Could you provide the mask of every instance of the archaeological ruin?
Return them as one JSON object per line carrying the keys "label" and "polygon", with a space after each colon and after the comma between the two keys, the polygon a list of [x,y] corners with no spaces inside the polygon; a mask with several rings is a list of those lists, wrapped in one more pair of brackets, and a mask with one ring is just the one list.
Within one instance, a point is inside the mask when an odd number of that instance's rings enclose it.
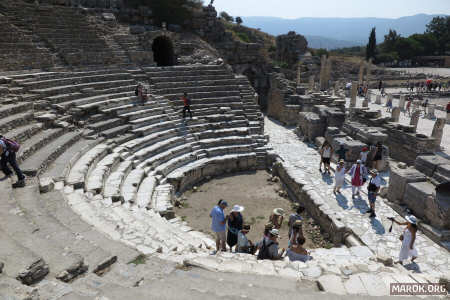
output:
{"label": "archaeological ruin", "polygon": [[[424,74],[408,75],[378,67],[368,60],[350,66],[333,57],[310,55],[305,37],[294,32],[276,37],[239,25],[232,27],[219,17],[213,3],[193,10],[191,19],[183,26],[156,22],[150,7],[130,7],[122,0],[0,0],[0,135],[21,145],[14,154],[26,178],[25,187],[13,188],[15,174],[0,179],[0,300],[87,299],[104,300],[135,299],[205,299],[220,298],[297,299],[299,294],[308,299],[360,299],[371,296],[390,296],[390,283],[439,283],[448,290],[450,275],[450,140],[443,102],[432,102],[425,114],[418,103],[411,103],[411,118],[407,114],[408,93],[395,90],[401,80],[424,80]],[[287,203],[304,206],[310,230],[321,242],[308,253],[314,259],[302,262],[283,257],[279,260],[258,260],[256,255],[216,250],[215,237],[185,220],[182,214],[185,193],[200,193],[202,184],[239,175],[256,176],[261,171],[269,179],[264,183]],[[357,198],[351,198],[351,177],[347,173],[342,193],[333,194],[334,176],[319,171],[322,160],[318,150],[326,141],[333,147],[331,166],[334,172],[339,159],[335,152],[343,146],[347,170],[360,159],[362,148],[368,148],[367,165],[377,166],[382,182],[376,204],[376,218],[369,218],[366,186]],[[404,227],[393,223],[392,218],[401,223],[412,213],[417,217],[418,230],[415,244],[420,254],[416,261],[397,265]],[[209,212],[219,199],[213,198],[197,217],[210,222]],[[253,218],[252,225],[267,222],[272,211]],[[186,92],[193,117],[183,115],[186,105],[181,98]],[[376,86],[381,79],[390,90],[383,96]],[[426,97],[437,100],[450,95],[430,93]],[[287,230],[290,211],[286,211],[282,230]],[[389,113],[384,105],[389,98],[395,104]],[[240,199],[226,199],[229,203],[228,212]],[[363,86],[369,90],[363,96],[358,89]],[[287,244],[290,238],[285,234],[280,243]]]}

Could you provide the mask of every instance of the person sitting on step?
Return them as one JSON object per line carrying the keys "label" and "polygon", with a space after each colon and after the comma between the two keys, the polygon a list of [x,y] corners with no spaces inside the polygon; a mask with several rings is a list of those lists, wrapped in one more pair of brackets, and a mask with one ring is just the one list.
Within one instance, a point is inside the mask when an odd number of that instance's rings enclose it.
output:
{"label": "person sitting on step", "polygon": [[247,235],[251,228],[249,224],[244,224],[242,228],[239,232],[238,235],[238,239],[237,246],[236,248],[238,253],[242,253],[253,254],[255,253],[257,249],[256,245],[253,244],[251,240],[248,239],[246,235]]}
{"label": "person sitting on step", "polygon": [[314,258],[311,257],[308,252],[303,246],[305,242],[305,238],[303,236],[299,236],[294,244],[289,247],[287,251],[287,257],[288,255],[290,261],[300,261],[305,262]]}
{"label": "person sitting on step", "polygon": [[279,231],[277,229],[273,229],[269,232],[269,236],[268,238],[264,238],[259,244],[260,244],[259,251],[257,257],[258,260],[270,259],[271,260],[278,260],[282,259],[285,249],[281,249],[281,253],[279,250],[279,245],[277,240],[279,235]]}

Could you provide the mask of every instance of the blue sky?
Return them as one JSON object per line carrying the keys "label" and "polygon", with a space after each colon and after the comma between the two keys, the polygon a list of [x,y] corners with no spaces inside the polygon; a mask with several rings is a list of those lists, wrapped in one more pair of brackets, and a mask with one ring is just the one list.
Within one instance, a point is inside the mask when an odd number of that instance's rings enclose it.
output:
{"label": "blue sky", "polygon": [[[317,17],[368,17],[395,18],[423,13],[428,14],[445,14],[450,15],[450,0],[313,0],[315,1],[307,0],[215,0],[214,5],[218,11],[225,11],[234,16],[270,16],[286,18]],[[209,4],[209,0],[204,0],[205,4]]]}

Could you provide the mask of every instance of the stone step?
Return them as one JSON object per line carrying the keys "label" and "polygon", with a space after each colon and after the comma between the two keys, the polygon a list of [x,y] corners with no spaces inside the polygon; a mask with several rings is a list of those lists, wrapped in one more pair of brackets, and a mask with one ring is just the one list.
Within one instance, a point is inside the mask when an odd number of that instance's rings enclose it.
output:
{"label": "stone step", "polygon": [[191,70],[168,70],[158,71],[152,72],[154,71],[145,70],[147,76],[149,76],[151,80],[156,77],[158,78],[165,77],[170,77],[175,78],[180,77],[199,76],[201,75],[214,77],[213,76],[227,75],[229,74],[227,70],[223,69],[211,69],[213,70],[205,69],[193,69]]}
{"label": "stone step", "polygon": [[125,113],[119,113],[118,116],[125,118],[131,121],[141,119],[152,116],[155,116],[167,113],[171,109],[167,106],[168,107],[160,107],[156,105],[146,107],[142,107],[142,109],[131,112]]}
{"label": "stone step", "polygon": [[227,75],[213,75],[215,76],[207,75],[196,75],[180,77],[154,77],[150,78],[150,82],[153,84],[162,83],[183,82],[199,82],[207,80],[224,80],[233,79],[232,75],[225,74]]}
{"label": "stone step", "polygon": [[30,104],[28,103],[16,103],[12,104],[2,105],[0,108],[0,118],[2,118],[10,116],[14,114],[16,114],[28,111],[30,110]]}
{"label": "stone step", "polygon": [[94,141],[81,138],[67,149],[55,160],[48,166],[47,170],[43,172],[40,176],[42,178],[51,178],[55,181],[63,181],[67,175],[70,169],[70,163],[74,157],[83,151],[83,150],[88,149],[96,142]]}
{"label": "stone step", "polygon": [[86,83],[99,82],[111,80],[118,80],[131,79],[130,73],[115,73],[111,74],[105,74],[85,76],[58,78],[44,80],[34,81],[30,81],[20,84],[24,87],[28,89],[37,89],[37,88],[41,89],[62,86],[70,84],[77,84]]}
{"label": "stone step", "polygon": [[129,122],[132,125],[133,129],[136,129],[148,126],[159,123],[170,121],[169,115],[168,114],[164,114],[164,112],[161,112],[161,114],[153,115],[133,120]]}
{"label": "stone step", "polygon": [[177,156],[167,161],[162,164],[159,164],[154,170],[155,173],[159,175],[166,176],[174,170],[196,160],[197,160],[197,154],[199,154],[199,152],[191,152],[181,155]]}
{"label": "stone step", "polygon": [[160,131],[166,130],[178,127],[181,124],[177,121],[168,121],[164,122],[158,123],[155,124],[134,129],[131,131],[141,136],[144,136],[152,134],[157,132]]}
{"label": "stone step", "polygon": [[109,119],[95,123],[92,124],[92,123],[86,127],[97,132],[100,132],[105,130],[110,129],[114,127],[122,125],[124,122],[122,119],[118,118],[109,118]]}
{"label": "stone step", "polygon": [[[16,128],[12,130],[8,130],[7,133],[5,131],[5,137],[18,142],[22,143],[27,139],[36,134],[43,128],[43,124],[41,123],[30,123],[30,124],[19,127]],[[7,128],[1,126],[2,130],[7,130]]]}
{"label": "stone step", "polygon": [[50,141],[22,163],[21,168],[24,174],[31,176],[35,176],[41,173],[46,170],[49,165],[60,155],[68,148],[81,138],[81,132],[73,131],[65,134],[51,141]]}
{"label": "stone step", "polygon": [[131,103],[107,109],[102,109],[102,112],[107,114],[112,113],[116,114],[117,115],[128,117],[133,115],[133,113],[139,113],[140,110],[144,111],[148,109],[163,108],[170,107],[168,106],[169,102],[167,101],[156,101],[158,102],[153,102],[147,103],[143,105],[139,102]]}
{"label": "stone step", "polygon": [[139,160],[139,161],[143,161],[164,151],[168,149],[171,149],[181,145],[188,142],[193,142],[193,140],[187,141],[187,138],[182,136],[175,136],[173,137],[167,137],[162,140],[151,145],[148,145],[144,148],[134,153],[133,157]]}
{"label": "stone step", "polygon": [[184,143],[180,145],[175,147],[168,148],[168,149],[164,151],[160,151],[158,154],[151,156],[147,159],[141,162],[140,166],[141,168],[150,167],[151,169],[155,169],[159,166],[169,161],[170,160],[174,159],[187,153],[191,153],[192,149],[193,143]]}
{"label": "stone step", "polygon": [[179,94],[188,93],[188,95],[199,92],[208,92],[231,91],[237,91],[239,86],[235,85],[217,85],[207,86],[195,85],[197,86],[179,87],[171,87],[160,89],[156,89],[153,91],[157,94]]}
{"label": "stone step", "polygon": [[132,129],[132,126],[128,125],[123,125],[121,126],[115,127],[104,131],[100,134],[101,136],[106,138],[109,139],[114,137],[123,135],[127,133]]}
{"label": "stone step", "polygon": [[[197,99],[213,98],[224,97],[234,97],[232,96],[238,97],[240,92],[236,91],[212,91],[210,92],[194,92],[189,95],[190,96],[192,100]],[[177,93],[173,94],[163,94],[166,98],[173,101],[176,100],[180,100],[183,95],[182,93]]]}
{"label": "stone step", "polygon": [[229,128],[213,130],[208,130],[193,134],[200,140],[203,139],[210,139],[223,137],[232,136],[248,136],[249,134],[249,128],[247,127],[238,127],[236,128]]}
{"label": "stone step", "polygon": [[[24,247],[11,238],[9,235],[0,228],[0,240],[2,241],[0,245],[0,260],[4,265],[2,274],[14,278],[20,278],[21,283],[28,285],[38,282],[44,278],[48,273],[48,268],[42,258],[38,256],[30,250]],[[36,266],[34,269],[32,265]]]}
{"label": "stone step", "polygon": [[133,85],[123,85],[125,86],[120,86],[107,89],[97,90],[95,96],[89,96],[85,94],[81,93],[74,93],[80,95],[68,101],[63,101],[53,105],[55,108],[66,109],[70,107],[75,107],[86,104],[98,102],[108,99],[119,98],[129,96],[134,96],[133,90],[135,86]]}
{"label": "stone step", "polygon": [[100,110],[105,111],[110,110],[116,107],[122,106],[128,104],[133,104],[137,103],[137,97],[133,95],[130,94],[132,93],[126,93],[126,96],[117,98],[111,98],[109,99],[107,98],[101,101],[92,102],[87,104],[79,105],[78,107],[83,110],[88,111],[97,109]]}
{"label": "stone step", "polygon": [[121,190],[124,178],[126,178],[129,173],[132,169],[133,165],[132,161],[126,160],[119,164],[119,165],[115,171],[110,174],[105,183],[103,193],[104,198],[111,198],[113,202],[119,201],[123,202],[123,197],[121,193]]}
{"label": "stone step", "polygon": [[177,128],[170,128],[170,129],[162,131],[156,132],[156,133],[134,139],[122,145],[124,148],[133,153],[134,153],[142,149],[150,146],[163,140],[172,138],[178,136],[179,132]]}
{"label": "stone step", "polygon": [[54,87],[48,88],[31,90],[32,94],[33,93],[39,94],[47,96],[53,96],[57,94],[67,94],[67,93],[79,91],[86,88],[101,89],[110,88],[120,86],[126,86],[135,84],[134,80],[130,79],[131,80],[119,80],[99,82],[70,85]]}
{"label": "stone step", "polygon": [[155,67],[143,67],[142,70],[146,72],[154,72],[173,71],[185,71],[206,70],[223,70],[225,66],[219,65],[209,65],[197,64],[195,65],[185,65],[175,66]]}
{"label": "stone step", "polygon": [[[89,269],[86,271],[101,271],[116,261],[118,259],[108,251],[93,243],[89,240],[73,232],[73,229],[65,226],[52,216],[48,214],[45,208],[48,199],[58,199],[64,201],[63,197],[59,191],[55,191],[44,194],[37,197],[38,193],[37,189],[25,189],[26,195],[22,194],[22,191],[17,191],[16,198],[21,207],[26,210],[30,220],[37,226],[39,226],[39,231],[46,236],[50,244],[54,247],[60,247],[66,252],[71,253],[75,253],[83,258],[85,264]],[[19,199],[17,194],[21,194]]]}
{"label": "stone step", "polygon": [[[19,244],[26,248],[31,249],[38,257],[42,257],[49,267],[50,277],[57,277],[65,275],[68,273],[76,276],[85,271],[85,265],[82,257],[65,249],[58,246],[58,242],[41,227],[33,223],[26,211],[21,208],[17,200],[25,201],[25,193],[33,192],[31,196],[26,196],[29,202],[36,202],[35,198],[38,191],[37,187],[29,186],[16,190],[13,195],[9,181],[0,182],[3,194],[7,196],[8,201],[0,201],[0,227],[13,239]],[[24,193],[24,195],[19,194]]]}
{"label": "stone step", "polygon": [[95,167],[96,163],[106,156],[111,147],[106,144],[101,143],[90,150],[79,158],[76,162],[72,167],[69,173],[66,178],[65,183],[68,185],[73,185],[77,189],[85,187],[85,179],[87,179],[92,168]]}
{"label": "stone step", "polygon": [[149,208],[154,190],[157,184],[157,180],[155,176],[149,175],[148,176],[144,178],[140,185],[136,195],[136,203],[137,207],[142,209]]}
{"label": "stone step", "polygon": [[167,82],[155,83],[154,85],[155,89],[176,88],[180,88],[196,86],[210,86],[231,85],[236,85],[236,80],[234,79],[221,79],[217,80],[211,80],[197,81],[175,82]]}
{"label": "stone step", "polygon": [[131,171],[125,179],[123,183],[122,190],[122,196],[124,200],[125,203],[129,203],[134,204],[136,200],[137,193],[140,185],[144,178],[145,174],[144,170],[139,168]]}
{"label": "stone step", "polygon": [[17,154],[17,161],[20,163],[27,159],[34,153],[49,143],[53,140],[63,135],[65,130],[60,128],[51,128],[39,132],[35,135],[32,136],[23,143],[22,143],[20,148]]}
{"label": "stone step", "polygon": [[95,194],[102,193],[106,179],[111,171],[117,167],[121,160],[120,153],[113,153],[106,155],[103,159],[98,162],[91,172],[85,183],[85,191],[94,193]]}

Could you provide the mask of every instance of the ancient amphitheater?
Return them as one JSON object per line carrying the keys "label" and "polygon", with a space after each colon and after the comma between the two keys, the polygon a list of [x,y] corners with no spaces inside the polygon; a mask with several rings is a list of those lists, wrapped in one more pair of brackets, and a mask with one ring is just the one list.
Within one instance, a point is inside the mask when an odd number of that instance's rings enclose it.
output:
{"label": "ancient amphitheater", "polygon": [[[115,19],[118,12],[103,1],[103,7],[90,9],[60,5],[70,1],[44,1],[0,0],[0,133],[21,143],[18,161],[27,178],[26,188],[12,189],[13,178],[0,180],[0,299],[97,299],[298,299],[358,299],[389,295],[390,283],[443,283],[448,285],[450,258],[448,251],[448,206],[443,221],[432,226],[441,227],[441,241],[431,234],[420,231],[417,240],[421,254],[416,269],[393,264],[399,249],[399,227],[388,233],[389,217],[403,218],[385,199],[380,200],[377,224],[361,214],[361,207],[343,208],[331,193],[332,188],[317,171],[319,157],[315,148],[299,139],[293,130],[263,116],[258,104],[258,96],[247,77],[221,60],[218,52],[197,36],[186,37],[182,34],[158,28],[131,33],[137,29]],[[216,244],[211,237],[192,228],[173,212],[174,198],[196,184],[217,175],[269,169],[283,181],[293,200],[301,202],[334,243],[334,249],[312,249],[313,260],[308,262],[258,261],[254,255],[227,253],[209,254]],[[282,84],[273,79],[274,93],[282,94],[269,111],[279,120],[292,125],[291,119],[303,120],[298,129],[314,141],[318,135],[333,139],[353,134],[352,149],[360,145],[363,133],[354,133],[355,126],[345,118],[345,96],[338,90],[333,97],[321,92],[284,94]],[[182,120],[180,96],[186,91],[192,99],[193,119]],[[148,99],[142,102],[134,93],[138,83],[148,90]],[[410,182],[428,183],[412,172],[399,186],[403,188]],[[427,161],[426,167],[432,177],[438,162]],[[205,19],[210,20],[213,7],[205,7]],[[316,134],[318,123],[325,123],[322,134]],[[255,45],[239,45],[251,51]],[[428,152],[413,151],[415,157]],[[401,166],[396,174],[408,171]],[[416,137],[425,145],[424,137]],[[394,158],[403,162],[400,154]]]}

